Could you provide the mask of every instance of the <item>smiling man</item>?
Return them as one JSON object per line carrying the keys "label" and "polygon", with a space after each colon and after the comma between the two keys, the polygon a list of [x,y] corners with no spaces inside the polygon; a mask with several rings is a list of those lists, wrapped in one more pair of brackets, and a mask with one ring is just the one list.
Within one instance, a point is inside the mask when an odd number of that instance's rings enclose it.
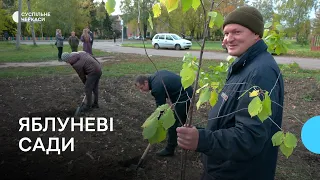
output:
{"label": "smiling man", "polygon": [[[177,127],[178,141],[178,145],[183,148],[196,151],[202,153],[202,160],[204,167],[203,180],[274,180],[277,159],[278,148],[273,146],[271,141],[272,135],[276,133],[279,129],[272,123],[271,119],[280,127],[282,123],[283,104],[284,94],[284,88],[283,81],[280,70],[272,55],[267,52],[267,46],[262,39],[264,28],[263,18],[260,12],[255,8],[246,6],[236,9],[227,16],[223,25],[223,30],[225,35],[223,42],[226,46],[230,55],[237,57],[233,64],[229,68],[226,83],[219,96],[217,104],[210,110],[208,122],[206,129],[197,129],[194,127]],[[247,94],[238,99],[239,96],[254,85],[269,92],[272,102],[272,115],[262,123],[257,116],[251,117],[248,111],[248,106],[252,98]],[[259,96],[262,100],[263,93]]]}

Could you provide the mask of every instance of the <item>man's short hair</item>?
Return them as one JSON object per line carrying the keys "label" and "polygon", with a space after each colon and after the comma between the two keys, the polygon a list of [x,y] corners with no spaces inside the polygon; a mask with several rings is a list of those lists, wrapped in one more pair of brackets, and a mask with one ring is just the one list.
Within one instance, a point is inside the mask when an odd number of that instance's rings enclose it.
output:
{"label": "man's short hair", "polygon": [[136,77],[135,84],[137,83],[142,84],[144,84],[145,81],[148,80],[148,77],[144,75],[140,75]]}

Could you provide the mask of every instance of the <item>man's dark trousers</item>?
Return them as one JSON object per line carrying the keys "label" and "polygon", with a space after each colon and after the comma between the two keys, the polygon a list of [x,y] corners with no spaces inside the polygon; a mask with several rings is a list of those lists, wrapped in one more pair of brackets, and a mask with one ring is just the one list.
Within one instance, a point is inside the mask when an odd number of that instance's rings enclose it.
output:
{"label": "man's dark trousers", "polygon": [[[171,152],[173,152],[175,149],[177,145],[177,135],[176,128],[184,125],[186,121],[187,117],[187,110],[189,110],[190,102],[191,101],[187,101],[187,103],[177,103],[175,106],[175,111],[176,111],[174,115],[175,119],[175,123],[173,126],[168,129],[168,140],[166,149]],[[183,124],[180,123],[179,118],[182,122]],[[180,118],[176,117],[179,116],[179,117]]]}
{"label": "man's dark trousers", "polygon": [[94,95],[94,104],[98,104],[98,93],[99,81],[102,74],[102,72],[98,72],[96,73],[92,73],[87,76],[87,79],[85,83],[85,92],[87,100],[87,106],[90,107],[91,107],[92,103],[92,91]]}

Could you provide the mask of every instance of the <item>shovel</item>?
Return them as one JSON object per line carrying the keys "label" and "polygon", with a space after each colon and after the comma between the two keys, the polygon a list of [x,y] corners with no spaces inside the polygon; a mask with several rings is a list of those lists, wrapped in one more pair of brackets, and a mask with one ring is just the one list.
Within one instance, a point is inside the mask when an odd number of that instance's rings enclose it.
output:
{"label": "shovel", "polygon": [[80,112],[81,109],[83,105],[86,98],[86,95],[85,95],[80,105],[81,106],[78,106],[75,112],[74,117],[77,117]]}
{"label": "shovel", "polygon": [[139,167],[142,163],[146,156],[146,155],[149,150],[151,146],[151,144],[149,143],[143,154],[140,159],[137,165],[130,165],[132,166],[129,168],[133,169],[138,170]]}

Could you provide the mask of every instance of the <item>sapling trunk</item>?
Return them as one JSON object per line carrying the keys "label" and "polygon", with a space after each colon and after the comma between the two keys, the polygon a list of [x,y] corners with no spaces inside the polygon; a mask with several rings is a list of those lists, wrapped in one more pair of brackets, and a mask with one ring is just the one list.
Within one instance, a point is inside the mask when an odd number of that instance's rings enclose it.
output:
{"label": "sapling trunk", "polygon": [[[193,126],[192,125],[193,112],[195,101],[195,95],[196,91],[198,88],[198,82],[200,73],[201,65],[202,67],[203,53],[204,49],[207,35],[208,33],[209,25],[211,18],[211,16],[209,16],[208,21],[206,17],[207,14],[205,8],[205,7],[202,1],[200,1],[205,15],[204,17],[205,19],[204,23],[205,22],[203,34],[203,40],[200,52],[199,63],[199,64],[196,77],[194,84],[194,89],[188,113],[188,116],[186,124],[189,127]],[[182,152],[181,167],[181,174],[180,178],[181,180],[185,180],[187,156],[187,150],[183,150]],[[214,0],[212,0],[210,11],[214,10],[213,9],[214,4]]]}

